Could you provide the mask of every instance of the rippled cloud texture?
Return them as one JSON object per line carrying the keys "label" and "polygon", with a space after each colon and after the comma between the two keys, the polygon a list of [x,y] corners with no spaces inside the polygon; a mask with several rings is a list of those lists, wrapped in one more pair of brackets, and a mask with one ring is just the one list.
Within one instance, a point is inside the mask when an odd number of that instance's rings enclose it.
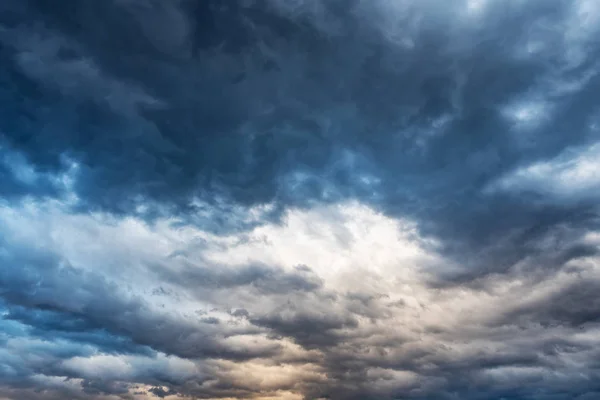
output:
{"label": "rippled cloud texture", "polygon": [[600,399],[600,220],[600,2],[590,0],[2,0],[0,8],[0,400],[260,399],[265,400],[474,399]]}

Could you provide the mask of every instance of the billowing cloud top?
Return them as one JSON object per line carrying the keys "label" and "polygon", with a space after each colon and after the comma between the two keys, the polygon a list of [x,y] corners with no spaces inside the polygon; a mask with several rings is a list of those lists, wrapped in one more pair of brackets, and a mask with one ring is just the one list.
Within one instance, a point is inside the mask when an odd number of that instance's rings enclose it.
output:
{"label": "billowing cloud top", "polygon": [[263,400],[474,399],[588,400],[600,398],[600,264],[599,260],[600,144],[600,2],[588,0],[2,0],[0,8],[0,400],[251,399]]}

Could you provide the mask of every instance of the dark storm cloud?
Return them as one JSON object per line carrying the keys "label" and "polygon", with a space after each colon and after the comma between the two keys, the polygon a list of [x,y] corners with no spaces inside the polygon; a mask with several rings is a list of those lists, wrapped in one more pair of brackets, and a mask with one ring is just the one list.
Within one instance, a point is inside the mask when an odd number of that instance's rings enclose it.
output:
{"label": "dark storm cloud", "polygon": [[[20,117],[4,119],[4,140],[37,168],[60,171],[62,158],[69,157],[81,163],[74,186],[82,207],[133,214],[140,203],[150,205],[150,212],[168,209],[194,211],[193,198],[213,203],[222,198],[224,208],[273,202],[276,206],[356,198],[375,204],[388,213],[412,213],[437,234],[458,236],[455,252],[465,251],[472,246],[487,246],[510,227],[527,227],[534,220],[566,219],[572,210],[537,209],[517,200],[481,194],[483,187],[517,166],[556,154],[566,146],[589,140],[587,125],[597,106],[593,100],[597,82],[593,76],[583,88],[562,96],[543,86],[554,82],[575,81],[590,69],[585,62],[570,69],[559,45],[533,57],[519,57],[516,53],[532,35],[547,43],[561,39],[561,31],[544,26],[567,24],[573,4],[559,1],[514,4],[492,3],[478,22],[460,22],[459,7],[429,1],[400,10],[404,3],[360,2],[299,3],[296,9],[288,2],[203,2],[69,1],[59,8],[34,0],[4,5],[3,76],[9,76],[12,90],[3,87],[7,114]],[[537,91],[559,108],[524,139],[515,140],[515,126],[498,111],[506,104]],[[594,43],[585,43],[590,64],[597,50]],[[394,45],[392,34],[410,42],[408,46]],[[398,24],[390,23],[384,14],[398,12]]]}
{"label": "dark storm cloud", "polygon": [[[132,397],[131,383],[149,385],[143,392],[162,398],[174,394],[210,398],[270,396],[287,389],[310,398],[352,399],[433,398],[591,399],[599,392],[597,356],[591,339],[577,334],[591,332],[598,325],[597,282],[587,262],[599,252],[587,233],[598,228],[596,185],[575,166],[586,148],[597,139],[598,75],[597,5],[583,1],[446,1],[126,0],[63,0],[60,5],[44,0],[5,0],[0,6],[0,204],[16,207],[33,199],[60,199],[72,213],[106,212],[116,218],[135,216],[150,222],[159,216],[214,232],[234,234],[280,218],[286,209],[357,200],[389,216],[415,220],[421,234],[436,238],[449,265],[434,262],[428,282],[433,297],[464,288],[482,296],[501,297],[505,278],[524,286],[503,304],[490,308],[488,321],[461,327],[414,326],[426,307],[398,301],[393,311],[380,294],[325,288],[325,281],[310,269],[248,262],[231,266],[187,257],[185,249],[145,267],[143,274],[161,281],[153,293],[168,305],[162,313],[110,273],[80,268],[59,253],[9,237],[13,232],[0,230],[0,372],[0,397],[30,399]],[[291,342],[307,353],[291,355],[290,364],[317,364],[316,374],[264,386],[227,375],[222,367],[206,364],[200,377],[168,372],[168,363],[145,369],[138,363],[128,377],[100,376],[67,363],[96,354],[161,360],[162,354],[191,362],[284,362],[283,348]],[[222,306],[200,317],[185,307],[187,297],[220,301]],[[20,343],[44,342],[42,361],[26,356],[28,346]],[[79,379],[80,392],[65,383],[40,381],[38,376]],[[552,166],[565,158],[567,173]],[[529,299],[529,287],[543,293]]]}

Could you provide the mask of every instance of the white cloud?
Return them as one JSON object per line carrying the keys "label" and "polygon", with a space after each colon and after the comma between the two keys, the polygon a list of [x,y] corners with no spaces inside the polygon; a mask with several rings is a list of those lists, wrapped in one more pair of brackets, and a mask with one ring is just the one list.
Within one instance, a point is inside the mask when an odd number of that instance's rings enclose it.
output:
{"label": "white cloud", "polygon": [[61,366],[71,373],[85,379],[94,379],[128,381],[135,381],[148,374],[148,371],[156,371],[173,380],[182,382],[193,377],[200,380],[204,374],[194,362],[176,357],[159,354],[155,357],[133,356],[118,355],[120,356],[98,354],[88,357],[74,357],[63,361]]}
{"label": "white cloud", "polygon": [[555,200],[588,199],[597,198],[600,187],[600,143],[584,148],[567,151],[553,159],[532,164],[519,169],[511,173],[490,187],[491,191],[499,190],[508,191],[526,191],[538,193],[551,201]]}
{"label": "white cloud", "polygon": [[591,0],[577,0],[572,2],[572,7],[571,14],[568,19],[564,35],[565,45],[565,58],[568,66],[572,67],[576,67],[584,63],[589,55],[586,49],[588,43],[596,38],[600,27],[600,6],[597,1]]}
{"label": "white cloud", "polygon": [[546,100],[537,98],[525,99],[520,99],[508,105],[503,111],[504,116],[510,120],[517,128],[522,129],[536,128],[537,127],[546,120],[547,121],[552,110],[552,105]]}
{"label": "white cloud", "polygon": [[[436,243],[420,236],[416,225],[411,221],[390,218],[356,202],[318,207],[309,210],[289,209],[281,223],[268,223],[243,233],[221,236],[192,227],[176,227],[167,219],[151,225],[135,218],[118,219],[104,215],[72,215],[56,203],[30,203],[0,209],[0,227],[16,243],[31,243],[59,254],[78,269],[94,271],[135,294],[158,315],[175,313],[200,325],[195,310],[205,310],[208,316],[217,316],[222,322],[199,332],[198,341],[208,334],[224,349],[235,352],[252,351],[263,354],[278,350],[277,356],[237,362],[224,360],[187,360],[162,354],[152,358],[142,356],[97,354],[68,358],[61,363],[66,372],[88,379],[139,381],[157,371],[176,380],[208,378],[205,389],[223,382],[230,382],[264,394],[265,398],[292,398],[306,386],[327,380],[322,363],[331,351],[338,357],[357,360],[364,364],[369,384],[383,393],[416,385],[423,388],[434,383],[414,371],[389,369],[380,365],[386,362],[409,362],[417,354],[427,354],[433,360],[421,359],[422,371],[427,371],[427,363],[469,360],[487,354],[509,351],[511,347],[552,334],[536,331],[535,339],[525,339],[510,327],[491,330],[485,326],[513,310],[536,305],[577,281],[578,277],[567,273],[536,282],[510,275],[489,277],[483,286],[487,290],[458,286],[442,289],[431,288],[426,282],[433,263],[450,263],[435,252]],[[233,271],[251,262],[277,266],[292,274],[300,263],[306,265],[325,282],[322,291],[336,296],[330,298],[290,293],[255,293],[246,288],[235,287],[213,293],[210,287],[194,290],[163,279],[152,266],[177,270],[202,263]],[[357,324],[336,329],[341,340],[331,348],[307,349],[287,338],[244,333],[238,329],[250,322],[237,320],[224,311],[231,308],[245,308],[253,316],[278,316],[284,323],[301,314],[317,321],[353,315]],[[588,181],[592,175],[563,168],[564,182],[573,181],[572,174]],[[539,167],[535,182],[553,174],[556,167]],[[502,382],[511,370],[486,372],[491,378]],[[171,292],[169,296],[155,296],[150,289],[160,286]],[[43,348],[21,342],[33,357]],[[591,266],[584,274],[591,279],[598,276],[598,268]],[[591,243],[598,240],[593,235],[586,239]],[[572,164],[584,171],[581,162]],[[171,257],[176,253],[186,254],[181,257]]]}

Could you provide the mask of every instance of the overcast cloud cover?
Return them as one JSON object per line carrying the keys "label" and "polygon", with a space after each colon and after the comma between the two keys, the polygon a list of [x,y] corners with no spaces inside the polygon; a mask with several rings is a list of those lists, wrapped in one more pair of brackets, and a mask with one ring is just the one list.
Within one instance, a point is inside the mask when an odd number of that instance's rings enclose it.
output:
{"label": "overcast cloud cover", "polygon": [[0,9],[0,400],[238,399],[287,400],[454,399],[599,400],[600,396],[600,2],[591,0],[1,0]]}

